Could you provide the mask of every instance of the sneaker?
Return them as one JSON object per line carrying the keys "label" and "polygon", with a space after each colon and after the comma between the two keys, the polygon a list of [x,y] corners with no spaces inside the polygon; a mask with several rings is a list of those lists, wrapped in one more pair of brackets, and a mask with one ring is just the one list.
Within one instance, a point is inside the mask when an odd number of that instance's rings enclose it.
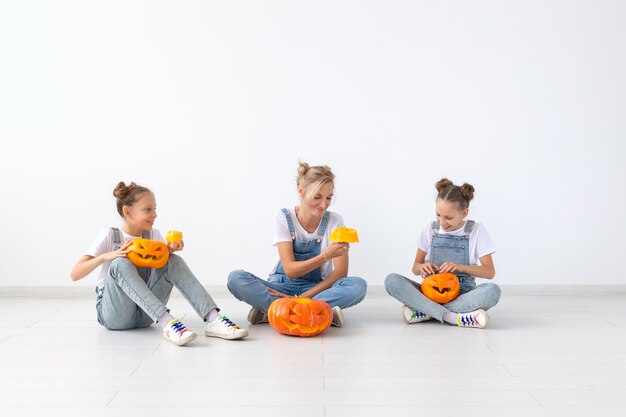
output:
{"label": "sneaker", "polygon": [[343,327],[345,322],[343,314],[340,307],[336,306],[332,307],[333,317],[332,321],[331,326],[338,327]]}
{"label": "sneaker", "polygon": [[426,321],[431,320],[431,317],[419,311],[411,309],[409,306],[403,305],[401,310],[401,314],[404,322],[408,324],[412,324]]}
{"label": "sneaker", "polygon": [[183,324],[177,319],[174,319],[169,322],[165,328],[163,328],[164,337],[166,340],[179,346],[182,346],[192,341],[197,337],[196,333],[190,330]]}
{"label": "sneaker", "polygon": [[247,318],[248,321],[252,324],[268,323],[269,322],[266,313],[255,307],[253,307],[249,312]]}
{"label": "sneaker", "polygon": [[483,328],[487,327],[489,321],[489,317],[485,311],[481,309],[480,309],[467,313],[459,313],[457,321],[459,327],[464,327]]}
{"label": "sneaker", "polygon": [[222,315],[212,321],[207,323],[205,330],[205,335],[209,337],[216,337],[229,340],[236,339],[241,339],[247,337],[249,334],[246,329],[242,329],[225,316]]}

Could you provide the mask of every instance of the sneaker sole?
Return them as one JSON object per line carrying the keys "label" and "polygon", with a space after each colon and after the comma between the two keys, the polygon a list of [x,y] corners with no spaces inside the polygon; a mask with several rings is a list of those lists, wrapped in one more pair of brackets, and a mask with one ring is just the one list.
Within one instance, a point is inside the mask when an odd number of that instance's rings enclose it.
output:
{"label": "sneaker sole", "polygon": [[248,336],[249,332],[246,330],[243,332],[241,332],[237,334],[233,333],[234,334],[225,335],[221,335],[210,333],[205,331],[205,336],[219,338],[227,340],[233,340],[242,339]]}
{"label": "sneaker sole", "polygon": [[169,342],[178,346],[183,346],[191,342],[197,338],[197,334],[193,334],[193,336],[189,338],[184,341],[176,341],[168,339],[165,339]]}

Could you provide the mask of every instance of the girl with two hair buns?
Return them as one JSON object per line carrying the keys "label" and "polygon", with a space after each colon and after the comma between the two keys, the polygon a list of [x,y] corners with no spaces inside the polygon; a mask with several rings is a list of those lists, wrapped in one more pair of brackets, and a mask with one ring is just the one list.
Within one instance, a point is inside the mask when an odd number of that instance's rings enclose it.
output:
{"label": "girl with two hair buns", "polygon": [[501,295],[500,287],[492,283],[484,283],[476,286],[475,277],[493,279],[496,274],[492,255],[495,251],[495,246],[483,224],[470,220],[465,220],[469,213],[469,203],[473,198],[475,189],[472,185],[465,183],[458,187],[445,177],[435,183],[438,194],[436,200],[436,220],[424,226],[418,239],[417,251],[412,270],[414,274],[423,278],[436,273],[454,273],[460,280],[460,295],[452,301],[442,305],[431,300],[421,293],[421,284],[394,272],[386,277],[385,286],[388,293],[402,303],[401,317],[408,324],[423,322],[433,318],[441,322],[463,327],[485,328],[489,322],[489,317],[486,311],[496,305]]}
{"label": "girl with two hair buns", "polygon": [[116,198],[117,211],[123,220],[123,226],[106,228],[97,236],[71,271],[71,280],[80,280],[100,266],[96,289],[97,296],[96,305],[98,322],[107,329],[120,330],[148,327],[155,323],[161,326],[166,340],[180,346],[187,344],[196,338],[196,333],[189,329],[178,319],[171,315],[166,305],[174,286],[178,289],[200,317],[206,322],[204,331],[206,336],[228,339],[240,339],[248,336],[247,330],[240,328],[223,314],[181,257],[173,253],[183,250],[184,242],[167,242],[169,254],[168,262],[160,268],[137,268],[127,257],[132,240],[137,238],[164,241],[161,233],[152,226],[157,218],[155,196],[148,188],[132,183],[128,186],[121,182],[115,187],[113,194]]}

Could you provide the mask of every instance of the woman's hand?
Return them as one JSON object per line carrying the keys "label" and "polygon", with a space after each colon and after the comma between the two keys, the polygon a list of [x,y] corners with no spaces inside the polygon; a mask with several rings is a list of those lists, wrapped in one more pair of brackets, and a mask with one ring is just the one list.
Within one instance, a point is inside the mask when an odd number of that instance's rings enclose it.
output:
{"label": "woman's hand", "polygon": [[325,255],[325,259],[331,259],[348,254],[350,247],[349,243],[341,242],[333,243],[324,249],[323,255]]}
{"label": "woman's hand", "polygon": [[281,298],[289,298],[290,296],[280,292],[270,287],[268,287],[268,291],[270,294],[270,295]]}
{"label": "woman's hand", "polygon": [[167,242],[167,246],[170,253],[172,253],[178,251],[182,251],[184,247],[184,241],[182,240],[178,242],[170,241],[172,242]]}

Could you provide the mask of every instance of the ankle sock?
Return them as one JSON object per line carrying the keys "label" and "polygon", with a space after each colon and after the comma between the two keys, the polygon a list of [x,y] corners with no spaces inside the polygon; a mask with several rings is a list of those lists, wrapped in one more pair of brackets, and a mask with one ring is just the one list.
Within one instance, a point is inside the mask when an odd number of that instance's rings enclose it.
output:
{"label": "ankle sock", "polygon": [[156,323],[160,324],[163,327],[161,328],[165,328],[169,323],[171,321],[175,319],[170,313],[166,311],[157,321]]}
{"label": "ankle sock", "polygon": [[218,318],[219,316],[219,309],[215,308],[210,311],[205,318],[205,319],[207,322],[211,322]]}
{"label": "ankle sock", "polygon": [[458,314],[453,312],[446,312],[443,317],[443,321],[450,324],[457,325],[458,325]]}

